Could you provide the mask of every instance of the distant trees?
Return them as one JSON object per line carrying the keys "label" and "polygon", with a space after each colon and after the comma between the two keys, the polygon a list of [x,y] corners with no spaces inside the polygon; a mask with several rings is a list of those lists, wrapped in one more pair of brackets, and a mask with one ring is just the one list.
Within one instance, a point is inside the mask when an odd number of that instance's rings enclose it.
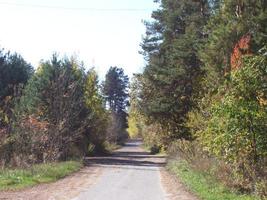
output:
{"label": "distant trees", "polygon": [[128,91],[129,79],[127,75],[124,75],[124,72],[122,68],[114,67],[110,67],[106,75],[105,80],[103,83],[103,94],[110,112],[111,120],[111,125],[108,130],[108,132],[110,139],[115,141],[119,141],[123,140],[123,138],[127,137],[126,129],[128,126],[127,119],[127,115],[128,115],[126,110],[129,103],[128,100],[128,95],[129,97]]}
{"label": "distant trees", "polygon": [[125,111],[127,106],[128,106],[128,89],[129,79],[127,75],[124,75],[124,72],[122,68],[114,67],[110,67],[106,75],[105,80],[103,84],[103,93],[108,104],[111,110],[117,113],[121,111]]}
{"label": "distant trees", "polygon": [[144,136],[143,133],[143,128],[145,127],[144,122],[143,116],[140,111],[142,109],[138,106],[140,106],[141,94],[141,83],[139,79],[141,77],[136,74],[135,74],[131,81],[130,87],[130,91],[129,95],[130,99],[130,104],[128,122],[128,129],[129,135],[131,138],[135,138]]}

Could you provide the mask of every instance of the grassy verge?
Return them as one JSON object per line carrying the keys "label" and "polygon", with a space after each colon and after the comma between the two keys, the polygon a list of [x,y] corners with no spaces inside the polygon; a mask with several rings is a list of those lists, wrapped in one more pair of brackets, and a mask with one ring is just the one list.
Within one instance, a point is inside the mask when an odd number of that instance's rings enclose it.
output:
{"label": "grassy verge", "polygon": [[205,173],[198,172],[191,169],[190,169],[189,165],[185,162],[172,161],[167,166],[169,170],[173,173],[178,176],[182,183],[187,186],[190,191],[191,191],[202,200],[260,200],[257,197],[249,195],[239,194],[236,192],[226,188],[226,187],[219,183],[211,176]]}
{"label": "grassy verge", "polygon": [[82,166],[82,162],[72,161],[68,161],[66,162],[43,164],[35,165],[30,168],[26,169],[5,169],[0,171],[0,190],[7,190],[20,189],[42,183],[47,183],[55,181],[68,175],[74,172],[79,170]]}

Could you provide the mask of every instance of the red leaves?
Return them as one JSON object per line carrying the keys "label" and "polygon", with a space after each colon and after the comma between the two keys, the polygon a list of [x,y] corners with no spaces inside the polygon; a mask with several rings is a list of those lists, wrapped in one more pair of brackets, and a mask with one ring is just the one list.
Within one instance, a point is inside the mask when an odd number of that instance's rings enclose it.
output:
{"label": "red leaves", "polygon": [[241,38],[236,44],[233,50],[231,57],[231,70],[235,70],[240,68],[242,63],[242,56],[244,55],[251,54],[250,49],[251,35],[249,34],[247,34],[241,37]]}
{"label": "red leaves", "polygon": [[35,117],[31,115],[32,116],[30,116],[26,119],[23,120],[22,123],[24,126],[25,127],[32,128],[36,130],[41,130],[46,131],[48,127],[49,123],[48,125],[48,122],[42,121],[40,121]]}

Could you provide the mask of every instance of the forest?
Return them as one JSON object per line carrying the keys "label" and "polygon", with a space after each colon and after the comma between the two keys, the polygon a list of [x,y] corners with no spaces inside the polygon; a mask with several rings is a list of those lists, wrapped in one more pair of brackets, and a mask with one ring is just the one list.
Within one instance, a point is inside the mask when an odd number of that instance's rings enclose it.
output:
{"label": "forest", "polygon": [[186,163],[186,167],[208,174],[229,188],[234,189],[242,194],[252,194],[262,198],[267,198],[267,26],[267,0],[154,0],[160,7],[152,13],[153,20],[144,22],[146,31],[142,38],[141,51],[146,63],[142,73],[136,73],[130,81],[122,68],[110,67],[103,81],[99,80],[96,70],[85,65],[75,57],[61,57],[54,53],[49,60],[42,60],[38,67],[34,68],[19,55],[4,49],[0,49],[0,167],[25,167],[37,164],[80,159],[86,156],[106,154],[111,144],[121,144],[128,138],[142,138],[145,146],[154,154],[165,152],[170,160]]}
{"label": "forest", "polygon": [[183,160],[192,168],[198,171],[205,172],[231,188],[235,188],[242,193],[253,193],[262,196],[266,196],[267,188],[267,77],[267,26],[267,2],[263,0],[231,0],[223,1],[215,0],[211,1],[203,0],[156,0],[160,8],[152,13],[153,21],[145,21],[146,31],[141,46],[143,55],[147,63],[143,73],[135,74],[131,84],[129,118],[129,131],[132,136],[142,136],[147,146],[154,152],[166,151],[170,157]]}
{"label": "forest", "polygon": [[123,69],[116,67],[111,67],[107,73],[104,81],[100,85],[96,71],[92,68],[85,72],[84,64],[75,58],[61,58],[55,53],[49,61],[42,61],[36,70],[19,55],[1,50],[0,59],[0,95],[1,101],[0,108],[0,132],[1,136],[0,143],[0,159],[2,167],[9,166],[23,167],[38,163],[43,163],[76,159],[91,154],[100,154],[105,153],[108,145],[122,142],[127,136],[127,118],[126,107],[128,104],[128,76],[124,74]]}

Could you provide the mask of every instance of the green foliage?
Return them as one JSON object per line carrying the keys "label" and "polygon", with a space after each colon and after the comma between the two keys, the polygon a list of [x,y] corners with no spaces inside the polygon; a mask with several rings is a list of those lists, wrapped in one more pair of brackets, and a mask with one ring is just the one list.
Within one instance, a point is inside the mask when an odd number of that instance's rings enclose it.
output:
{"label": "green foliage", "polygon": [[205,200],[260,200],[256,196],[240,194],[236,191],[232,191],[227,188],[223,185],[217,181],[211,176],[208,173],[196,171],[191,169],[189,164],[185,162],[170,162],[168,165],[168,169],[176,175],[177,175],[182,182],[183,183],[187,186],[189,190],[195,193],[200,199]]}
{"label": "green foliage", "polygon": [[148,62],[143,74],[139,76],[142,87],[141,90],[141,97],[140,106],[142,114],[148,119],[148,123],[156,122],[163,129],[162,133],[166,136],[168,135],[170,141],[175,138],[181,138],[192,139],[185,124],[186,120],[186,115],[194,106],[193,98],[198,95],[199,84],[202,72],[200,60],[198,56],[198,51],[199,47],[205,40],[204,26],[206,23],[209,12],[209,5],[204,1],[177,1],[165,0],[160,2],[160,9],[153,12],[152,16],[155,20],[151,23],[145,23],[147,30],[146,35],[141,45],[143,49],[143,53]]}
{"label": "green foliage", "polygon": [[[236,1],[232,0],[226,1],[182,1],[162,0],[156,2],[160,4],[160,8],[152,14],[153,22],[145,22],[147,30],[142,43],[143,54],[147,62],[144,72],[136,76],[138,81],[137,95],[133,95],[131,101],[135,104],[130,110],[131,131],[137,132],[138,124],[135,119],[142,119],[142,130],[144,141],[152,147],[170,147],[170,141],[174,141],[186,139],[189,144],[176,147],[182,159],[188,160],[188,158],[197,162],[203,158],[211,158],[226,166],[224,184],[236,188],[243,192],[253,192],[262,196],[266,195],[266,142],[267,119],[266,114],[266,49],[259,53],[259,49],[266,45],[267,37],[266,25],[267,21],[266,1],[252,1],[248,0]],[[237,55],[240,62],[238,66],[233,66],[233,58]],[[198,147],[201,154],[195,153],[193,146]],[[215,164],[214,169],[219,170],[219,166]],[[195,166],[194,162],[190,161],[190,165]]]}
{"label": "green foliage", "polygon": [[[108,105],[114,110],[108,111],[105,106],[105,99],[101,93],[96,72],[91,68],[86,74],[83,65],[83,64],[74,58],[66,58],[60,59],[55,53],[50,61],[42,61],[36,71],[29,80],[32,70],[20,56],[8,54],[1,56],[1,68],[5,77],[1,77],[0,90],[1,96],[0,115],[2,127],[4,120],[7,126],[0,129],[0,134],[4,134],[0,141],[0,156],[1,166],[27,166],[31,164],[46,162],[52,162],[60,160],[66,160],[70,158],[79,158],[90,153],[89,150],[95,153],[101,153],[106,152],[108,136],[108,133],[113,132],[116,136],[116,141],[126,137],[127,119],[126,107],[128,104],[128,94],[127,90],[128,78],[124,73],[122,69],[116,68],[111,68],[105,83],[105,97],[115,104]],[[8,101],[9,110],[12,115],[12,120],[6,119],[7,113],[3,106]],[[20,88],[18,97],[12,94],[18,91],[19,84],[26,84],[25,88]],[[17,76],[19,72],[21,76]]]}
{"label": "green foliage", "polygon": [[88,144],[88,153],[92,152],[93,153],[103,153],[101,152],[105,150],[105,143],[107,135],[106,129],[107,129],[109,122],[108,112],[105,109],[104,103],[104,99],[100,94],[100,87],[98,84],[98,77],[94,69],[90,69],[87,74],[85,84],[85,93],[84,95],[86,108],[90,111],[89,117],[88,115],[89,122],[87,126],[87,133],[88,141],[90,141],[90,144]]}
{"label": "green foliage", "polygon": [[[82,138],[85,131],[86,121],[88,111],[86,110],[84,102],[84,92],[83,87],[85,79],[85,75],[82,67],[75,59],[67,60],[69,59],[59,60],[55,54],[51,60],[51,61],[42,62],[34,75],[31,79],[26,87],[19,103],[16,108],[17,120],[14,126],[13,137],[17,144],[14,144],[15,151],[27,153],[32,162],[39,162],[48,159],[54,161],[60,159],[65,160],[68,156],[70,144],[77,142]],[[28,138],[28,140],[18,140],[22,137]],[[42,151],[47,148],[46,152]],[[28,132],[24,133],[26,129]]]}
{"label": "green foliage", "polygon": [[100,88],[98,84],[98,77],[95,70],[94,69],[90,69],[87,74],[85,86],[85,102],[88,108],[92,109],[94,115],[95,114],[102,113],[103,111],[103,100],[99,93]]}
{"label": "green foliage", "polygon": [[124,72],[122,68],[112,67],[111,66],[106,75],[105,81],[103,83],[103,93],[109,106],[112,111],[118,113],[125,110],[128,105],[128,89],[129,79],[127,75],[124,75]]}
{"label": "green foliage", "polygon": [[3,144],[0,145],[1,157],[4,165],[21,166],[29,164],[61,160],[65,160],[69,158],[81,157],[87,153],[89,142],[94,143],[96,151],[100,151],[104,148],[103,144],[106,138],[106,131],[108,120],[107,112],[106,112],[103,99],[100,95],[97,79],[97,75],[93,69],[89,71],[86,76],[82,65],[75,59],[60,59],[54,54],[50,61],[42,62],[36,72],[29,81],[23,92],[23,94],[15,108],[16,119],[12,125],[12,134],[5,139]]}
{"label": "green foliage", "polygon": [[4,50],[0,50],[0,106],[0,129],[4,126],[8,126],[11,122],[13,118],[13,114],[14,104],[15,100],[20,96],[21,90],[31,76],[33,72],[32,66],[25,61],[21,56],[15,53],[13,55],[9,52],[5,53]]}
{"label": "green foliage", "polygon": [[35,165],[27,169],[5,169],[1,171],[0,172],[0,190],[15,189],[20,189],[36,185],[42,183],[46,183],[53,182],[70,174],[77,171],[82,167],[82,163],[81,162],[73,161],[68,161],[66,162],[46,164]]}
{"label": "green foliage", "polygon": [[130,115],[128,118],[128,122],[129,128],[127,130],[131,139],[132,137],[133,139],[136,138],[140,137],[140,128],[138,127],[139,125],[139,121],[131,115],[131,112]]}
{"label": "green foliage", "polygon": [[216,155],[233,156],[237,159],[239,156],[236,157],[232,151],[236,152],[249,151],[244,154],[259,153],[259,155],[250,156],[251,158],[260,156],[261,157],[266,155],[267,146],[266,145],[266,128],[267,120],[266,109],[267,109],[265,104],[267,92],[266,87],[266,82],[267,60],[265,56],[250,56],[245,58],[243,67],[236,71],[232,72],[231,81],[223,86],[223,90],[224,96],[221,101],[214,105],[212,111],[212,116],[207,129],[204,133],[204,137],[210,137],[207,135],[212,135],[213,140],[207,139],[203,139],[203,141],[211,142],[208,146],[215,150]]}
{"label": "green foliage", "polygon": [[169,135],[166,134],[162,128],[160,124],[154,123],[153,124],[147,125],[143,128],[142,136],[144,141],[145,146],[152,152],[150,153],[159,153],[161,149],[162,150],[164,151],[168,146],[169,139]]}
{"label": "green foliage", "polygon": [[129,79],[127,75],[125,75],[123,69],[115,67],[110,67],[106,75],[105,81],[103,82],[103,86],[102,91],[106,101],[106,103],[110,112],[109,119],[110,117],[110,124],[107,130],[108,140],[112,142],[120,142],[124,140],[129,136],[126,130],[128,128],[127,115],[126,109],[129,105],[128,98],[129,96],[128,91]]}
{"label": "green foliage", "polygon": [[[208,151],[232,165],[237,177],[236,178],[241,187],[251,190],[255,189],[256,182],[262,178],[266,180],[266,175],[264,175],[264,170],[266,170],[266,163],[267,147],[266,143],[267,139],[266,133],[267,127],[267,109],[266,102],[267,92],[266,87],[267,73],[267,63],[266,54],[261,55],[244,57],[243,66],[239,69],[232,72],[231,80],[223,85],[220,90],[223,97],[218,101],[212,104],[211,115],[204,129],[197,132],[199,138],[201,142]],[[246,181],[250,179],[250,183]]]}
{"label": "green foliage", "polygon": [[[42,62],[34,75],[25,89],[24,95],[21,101],[21,105],[24,110],[23,111],[29,114],[38,113],[43,119],[48,118],[55,122],[56,122],[62,119],[56,119],[64,116],[62,112],[66,112],[65,107],[69,106],[69,109],[75,109],[76,106],[65,105],[67,104],[64,102],[72,103],[76,103],[69,101],[76,99],[78,100],[76,104],[79,109],[79,104],[82,99],[83,92],[82,90],[85,78],[82,66],[75,59],[67,60],[69,59],[59,60],[57,56],[53,55],[51,61]],[[74,114],[73,117],[77,117]]]}
{"label": "green foliage", "polygon": [[11,52],[6,53],[5,54],[3,50],[0,50],[0,72],[1,70],[0,79],[0,96],[1,102],[5,97],[10,96],[14,95],[14,87],[19,85],[20,84],[25,84],[32,74],[33,72],[33,68],[19,55],[15,53],[13,54],[9,53]]}
{"label": "green foliage", "polygon": [[216,91],[218,88],[230,74],[230,60],[235,44],[239,41],[241,37],[247,34],[252,34],[252,40],[250,43],[249,51],[255,53],[267,42],[267,38],[266,36],[267,32],[266,25],[267,21],[266,2],[254,0],[255,1],[245,0],[240,1],[232,0],[227,1],[220,1],[220,9],[214,10],[214,14],[211,16],[205,29],[208,34],[208,39],[200,50],[199,52],[201,60],[204,64],[206,76],[202,87],[207,91]]}
{"label": "green foliage", "polygon": [[129,112],[128,123],[129,129],[128,127],[129,136],[132,138],[137,138],[142,136],[143,134],[144,129],[145,125],[145,121],[144,116],[143,116],[140,111],[142,109],[139,107],[141,98],[140,95],[141,90],[141,86],[138,75],[134,75],[130,85],[130,105]]}

